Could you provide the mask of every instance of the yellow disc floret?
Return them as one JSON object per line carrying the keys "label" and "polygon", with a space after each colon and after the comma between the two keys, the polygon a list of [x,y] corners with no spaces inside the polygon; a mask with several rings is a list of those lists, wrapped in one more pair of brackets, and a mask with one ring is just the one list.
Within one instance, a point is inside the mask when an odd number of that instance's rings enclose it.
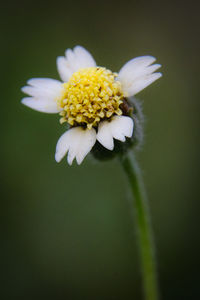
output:
{"label": "yellow disc floret", "polygon": [[63,83],[63,92],[62,96],[58,101],[58,105],[63,109],[60,114],[61,116],[60,123],[67,122],[72,126],[76,126],[78,125],[87,126],[89,129],[96,126],[103,119],[109,119],[113,114],[121,115],[122,113],[120,106],[124,97],[122,91],[120,82],[115,79],[117,75],[116,73],[112,73],[111,71],[101,67],[91,67],[89,68],[81,69],[73,74],[67,83]]}

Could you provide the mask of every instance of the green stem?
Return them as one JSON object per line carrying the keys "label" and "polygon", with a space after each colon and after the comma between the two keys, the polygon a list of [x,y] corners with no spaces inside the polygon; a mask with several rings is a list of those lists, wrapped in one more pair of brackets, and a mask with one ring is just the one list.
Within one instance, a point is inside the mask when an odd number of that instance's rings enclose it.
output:
{"label": "green stem", "polygon": [[156,265],[154,255],[154,248],[151,228],[150,224],[150,220],[149,211],[147,203],[147,199],[141,174],[141,172],[133,153],[129,153],[121,158],[121,162],[128,179],[131,186],[132,193],[134,200],[134,207],[136,219],[136,225],[138,229],[138,237],[142,269],[143,277],[144,295],[146,300],[158,300],[159,298],[157,278],[156,271]]}

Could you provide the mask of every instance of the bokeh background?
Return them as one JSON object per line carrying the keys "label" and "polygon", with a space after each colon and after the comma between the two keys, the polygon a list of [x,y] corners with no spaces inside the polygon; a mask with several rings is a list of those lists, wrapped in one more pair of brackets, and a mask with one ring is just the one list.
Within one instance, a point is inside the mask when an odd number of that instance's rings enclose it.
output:
{"label": "bokeh background", "polygon": [[200,299],[199,255],[200,251],[199,184],[199,85],[199,45],[199,7],[196,1],[86,1],[36,1],[4,1],[0,11],[1,33],[1,174],[1,286],[0,292],[3,299],[31,299],[107,300],[142,299],[140,266],[138,256],[135,230],[129,203],[130,198],[128,184],[117,159],[99,163],[88,157],[81,166],[68,166],[65,159],[58,165],[54,160],[54,153],[57,140],[64,131],[64,127],[60,126],[58,116],[35,112],[20,104],[20,100],[23,96],[20,89],[30,77],[47,77],[58,78],[55,61],[58,55],[63,55],[66,48],[80,44],[90,50],[98,64],[116,71],[128,60],[136,56],[147,55],[154,55],[162,65],[163,78],[140,93],[138,97],[143,103],[144,112],[146,116],[145,143],[138,156],[142,169],[148,193],[156,242],[160,285],[163,300]]}

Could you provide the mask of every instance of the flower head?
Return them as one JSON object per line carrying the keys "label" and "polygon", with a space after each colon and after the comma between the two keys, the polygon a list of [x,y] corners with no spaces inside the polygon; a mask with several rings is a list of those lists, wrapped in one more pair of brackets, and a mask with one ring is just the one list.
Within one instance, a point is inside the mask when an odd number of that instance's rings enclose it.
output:
{"label": "flower head", "polygon": [[81,69],[73,74],[67,83],[63,84],[63,96],[58,100],[59,106],[63,108],[62,112],[59,114],[63,117],[60,119],[61,123],[68,122],[71,126],[86,125],[88,129],[90,129],[97,126],[102,119],[107,118],[111,118],[114,114],[118,115],[122,115],[122,111],[120,108],[120,104],[122,104],[124,96],[123,95],[120,82],[115,80],[117,75],[104,68],[92,67]]}
{"label": "flower head", "polygon": [[161,77],[162,73],[153,73],[161,66],[158,64],[152,64],[156,59],[151,56],[144,56],[133,59],[126,63],[121,69],[118,74],[102,67],[98,67],[90,53],[80,46],[76,46],[73,50],[70,49],[66,50],[65,57],[57,57],[57,63],[58,71],[63,82],[57,80],[45,78],[34,78],[27,81],[28,85],[22,88],[22,91],[30,96],[22,99],[22,103],[31,108],[41,112],[52,113],[60,113],[60,124],[67,122],[70,127],[59,139],[56,148],[55,158],[58,163],[68,151],[67,161],[71,165],[74,159],[80,164],[93,147],[97,141],[107,149],[114,150],[114,139],[125,142],[126,137],[131,138],[133,133],[134,123],[130,113],[131,112],[129,98],[139,92],[157,79]]}

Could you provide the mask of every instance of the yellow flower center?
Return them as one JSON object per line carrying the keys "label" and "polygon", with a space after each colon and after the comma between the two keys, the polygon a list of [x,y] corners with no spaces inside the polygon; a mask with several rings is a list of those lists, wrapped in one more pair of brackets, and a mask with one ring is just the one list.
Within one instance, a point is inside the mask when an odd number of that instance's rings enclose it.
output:
{"label": "yellow flower center", "polygon": [[72,75],[68,82],[63,84],[63,92],[62,96],[58,101],[58,105],[63,109],[60,114],[61,116],[60,123],[67,122],[72,126],[76,126],[79,125],[86,126],[90,129],[98,125],[101,120],[110,118],[113,114],[121,115],[123,111],[119,108],[122,103],[124,98],[121,87],[121,83],[115,79],[117,75],[116,73],[112,73],[111,71],[101,67],[92,67],[81,69]]}

